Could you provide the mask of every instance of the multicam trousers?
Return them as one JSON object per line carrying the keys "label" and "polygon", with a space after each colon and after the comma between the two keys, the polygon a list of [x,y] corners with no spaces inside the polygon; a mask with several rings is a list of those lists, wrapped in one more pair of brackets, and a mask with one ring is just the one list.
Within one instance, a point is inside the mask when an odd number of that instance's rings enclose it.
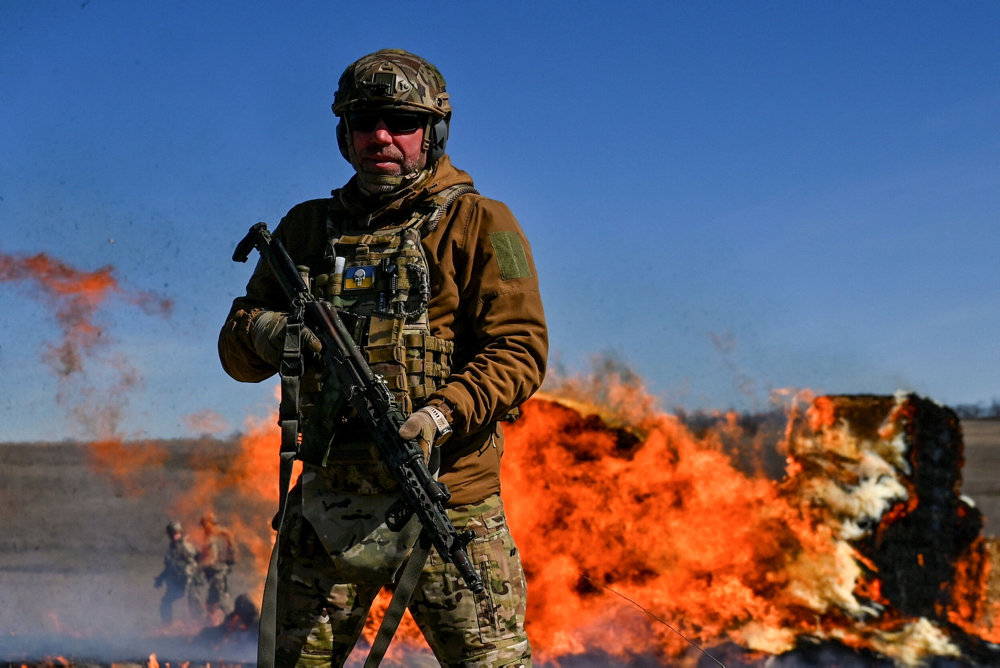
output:
{"label": "multicam trousers", "polygon": [[[444,562],[433,548],[408,608],[440,664],[447,666],[490,667],[531,666],[531,650],[524,626],[527,587],[518,551],[509,532],[501,498],[496,494],[479,503],[447,510],[450,518],[460,530],[469,529],[477,535],[467,548],[486,585],[487,596],[478,600],[467,589],[452,564]],[[310,525],[296,509],[301,505],[290,498],[279,544],[278,569],[276,667],[297,666],[343,666],[360,636],[370,607],[381,586],[341,582],[323,545]]]}
{"label": "multicam trousers", "polygon": [[204,575],[207,586],[207,596],[205,602],[205,609],[210,617],[215,610],[220,610],[224,616],[233,611],[233,602],[229,590],[228,577],[232,567],[227,564],[218,564],[204,570]]}

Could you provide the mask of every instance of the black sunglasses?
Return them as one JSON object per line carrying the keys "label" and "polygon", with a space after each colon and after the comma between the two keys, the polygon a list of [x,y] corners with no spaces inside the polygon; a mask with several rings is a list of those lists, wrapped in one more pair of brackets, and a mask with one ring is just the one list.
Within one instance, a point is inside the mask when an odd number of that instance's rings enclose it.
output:
{"label": "black sunglasses", "polygon": [[349,128],[353,131],[370,132],[374,131],[380,120],[383,121],[388,131],[393,134],[409,134],[425,126],[426,116],[418,113],[399,111],[376,110],[374,111],[356,112],[349,114],[348,119]]}

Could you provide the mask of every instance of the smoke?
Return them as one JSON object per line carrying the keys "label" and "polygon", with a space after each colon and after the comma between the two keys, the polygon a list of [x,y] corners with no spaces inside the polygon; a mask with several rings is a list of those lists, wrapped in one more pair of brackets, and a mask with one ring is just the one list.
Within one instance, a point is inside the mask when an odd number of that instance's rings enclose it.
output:
{"label": "smoke", "polygon": [[185,425],[191,433],[206,434],[216,434],[226,432],[230,430],[230,426],[226,419],[214,411],[206,409],[192,414],[188,415],[183,418]]}
{"label": "smoke", "polygon": [[127,414],[129,398],[137,389],[142,381],[131,360],[113,349],[115,342],[101,322],[102,311],[113,297],[122,300],[150,316],[168,317],[173,309],[172,300],[149,292],[124,289],[115,277],[113,267],[108,265],[92,271],[78,269],[43,252],[32,255],[12,255],[0,253],[0,282],[16,285],[28,296],[39,301],[53,316],[60,334],[57,340],[44,343],[40,358],[60,382],[54,402],[64,408],[66,416],[76,424],[82,438],[111,438],[118,434],[123,417]]}

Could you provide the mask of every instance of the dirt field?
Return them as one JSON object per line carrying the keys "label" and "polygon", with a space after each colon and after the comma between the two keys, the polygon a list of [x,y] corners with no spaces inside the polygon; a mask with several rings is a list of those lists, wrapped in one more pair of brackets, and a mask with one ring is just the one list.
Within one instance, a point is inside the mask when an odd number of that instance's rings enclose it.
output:
{"label": "dirt field", "polygon": [[[0,444],[0,503],[3,509],[3,530],[0,534],[0,662],[68,655],[118,660],[148,658],[149,654],[191,656],[192,648],[176,640],[192,638],[203,625],[191,623],[180,603],[174,606],[179,617],[172,628],[165,629],[158,614],[162,589],[154,589],[154,578],[161,572],[167,541],[165,533],[169,508],[191,488],[197,474],[220,465],[230,444],[214,441],[180,441],[153,445],[171,453],[167,461],[132,468],[124,478],[97,473],[87,457],[87,446],[75,444]],[[249,554],[243,553],[235,566],[231,584],[232,595],[257,589],[258,578],[248,567]],[[198,467],[190,467],[193,452],[208,450],[217,456],[203,457]],[[260,517],[261,536],[266,536],[267,512],[261,508],[253,509]],[[248,653],[229,647],[227,659],[246,658]]]}
{"label": "dirt field", "polygon": [[[0,505],[3,509],[3,528],[0,540],[0,664],[71,654],[109,661],[140,660],[155,651],[162,660],[172,655],[197,661],[186,641],[198,627],[163,628],[158,615],[160,592],[152,584],[162,566],[168,506],[187,492],[199,472],[189,464],[193,451],[215,453],[201,462],[204,471],[225,466],[228,444],[213,441],[186,441],[166,443],[171,454],[167,461],[136,468],[128,475],[127,483],[96,473],[88,463],[86,447],[76,444],[0,444]],[[986,535],[1000,536],[1000,421],[972,421],[964,423],[966,456],[964,493],[975,501],[986,517]],[[242,554],[232,580],[232,594],[257,591],[258,575],[248,566],[249,554]],[[253,648],[228,648],[226,657],[209,656],[205,659],[250,660]],[[267,538],[268,509],[260,507],[243,509],[259,519],[260,537]]]}
{"label": "dirt field", "polygon": [[992,420],[963,421],[963,431],[966,461],[963,470],[963,492],[973,500],[983,513],[986,522],[984,534],[994,537],[1000,536],[1000,421]]}

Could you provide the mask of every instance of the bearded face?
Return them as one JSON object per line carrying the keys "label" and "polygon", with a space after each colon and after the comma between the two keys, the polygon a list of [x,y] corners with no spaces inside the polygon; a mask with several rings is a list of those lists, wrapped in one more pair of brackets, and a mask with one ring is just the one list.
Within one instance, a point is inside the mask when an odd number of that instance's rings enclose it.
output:
{"label": "bearded face", "polygon": [[358,180],[362,189],[371,194],[382,194],[394,192],[410,182],[426,165],[426,153],[423,144],[426,116],[407,112],[386,111],[353,115],[347,122],[351,130],[353,164],[358,174]]}

